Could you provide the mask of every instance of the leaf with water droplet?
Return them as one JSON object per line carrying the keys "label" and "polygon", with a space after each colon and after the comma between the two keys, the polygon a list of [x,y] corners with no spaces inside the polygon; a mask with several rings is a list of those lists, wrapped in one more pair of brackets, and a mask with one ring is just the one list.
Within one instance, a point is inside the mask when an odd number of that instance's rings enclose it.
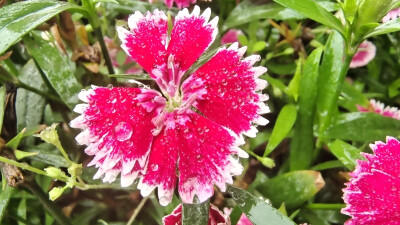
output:
{"label": "leaf with water droplet", "polygon": [[320,172],[309,170],[303,170],[301,171],[297,171],[291,172],[277,176],[268,181],[261,184],[256,188],[262,195],[270,200],[275,207],[279,207],[284,202],[287,209],[294,209],[298,207],[305,202],[315,196],[316,193],[324,187],[325,183],[320,173]]}
{"label": "leaf with water droplet", "polygon": [[238,205],[248,218],[254,225],[266,225],[266,218],[268,218],[268,225],[294,225],[295,223],[289,218],[280,213],[279,211],[260,199],[244,190],[238,188],[228,184],[227,190],[231,195],[233,199]]}
{"label": "leaf with water droplet", "polygon": [[182,206],[182,225],[201,225],[208,224],[209,215],[210,201],[208,200],[202,203],[193,204],[189,204],[183,203]]}

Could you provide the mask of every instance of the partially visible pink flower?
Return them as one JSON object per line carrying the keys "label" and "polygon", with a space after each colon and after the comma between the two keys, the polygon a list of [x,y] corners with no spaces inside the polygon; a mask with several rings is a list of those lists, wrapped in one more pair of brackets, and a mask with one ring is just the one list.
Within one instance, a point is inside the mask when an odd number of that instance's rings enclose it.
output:
{"label": "partially visible pink flower", "polygon": [[[107,37],[105,37],[104,40],[109,53],[110,58],[113,66],[118,68],[124,65],[120,65],[117,60],[117,55],[118,53],[121,49],[117,46],[114,44],[113,40]],[[125,72],[129,74],[138,74],[143,73],[143,72],[142,68],[138,65],[137,65],[135,61],[129,56],[126,56],[126,58],[124,64],[130,64],[135,63],[136,65],[133,66],[126,70]]]}
{"label": "partially visible pink flower", "polygon": [[230,29],[222,36],[221,40],[221,44],[224,45],[230,43],[238,42],[238,36],[242,34],[243,34],[241,30],[231,29]]}
{"label": "partially visible pink flower", "polygon": [[386,106],[382,103],[374,99],[371,99],[370,101],[370,105],[366,108],[365,108],[361,106],[357,105],[357,109],[361,112],[374,112],[382,115],[383,116],[389,117],[400,120],[400,111],[398,108],[394,107]]}
{"label": "partially visible pink flower", "polygon": [[116,88],[94,87],[80,93],[79,98],[86,103],[75,106],[75,111],[82,114],[71,122],[71,126],[83,130],[76,138],[79,144],[88,145],[84,152],[95,157],[88,165],[99,168],[94,178],[103,178],[103,182],[113,182],[121,173],[121,186],[126,187],[132,184],[136,178],[140,178],[138,185],[142,195],[147,196],[157,187],[160,204],[166,205],[171,202],[176,186],[183,202],[192,204],[195,194],[202,203],[214,194],[214,184],[222,191],[226,191],[226,183],[233,183],[232,176],[240,174],[244,168],[240,165],[238,157],[248,157],[247,153],[237,146],[244,144],[243,134],[255,138],[257,125],[264,125],[269,122],[260,115],[270,111],[264,102],[269,97],[261,93],[268,83],[258,77],[267,71],[265,67],[252,67],[261,58],[257,56],[242,57],[247,47],[239,48],[236,42],[228,48],[222,47],[203,65],[191,74],[185,74],[193,64],[207,49],[215,39],[217,31],[218,16],[210,21],[211,9],[206,9],[202,15],[199,7],[195,6],[191,15],[187,9],[181,10],[175,18],[173,28],[169,37],[167,17],[163,12],[156,10],[152,13],[148,12],[144,15],[138,11],[129,17],[128,22],[129,29],[117,27],[118,34],[122,42],[122,47],[149,75],[158,86],[160,91],[145,88]]}
{"label": "partially visible pink flower", "polygon": [[396,19],[396,18],[400,17],[400,8],[396,8],[396,9],[391,10],[387,15],[382,18],[382,22],[384,23],[389,21],[392,20]]}
{"label": "partially visible pink flower", "polygon": [[[172,8],[172,7],[174,3],[175,1],[175,3],[179,9],[185,8],[189,7],[191,3],[194,4],[195,4],[197,0],[164,0],[164,1],[168,8]],[[155,0],[149,0],[150,4],[151,3]]]}
{"label": "partially visible pink flower", "polygon": [[[208,225],[229,225],[231,224],[229,216],[220,211],[217,207],[211,204],[210,205],[209,214]],[[171,214],[164,217],[163,218],[163,225],[181,225],[182,215],[182,203],[175,208]]]}
{"label": "partially visible pink flower", "polygon": [[392,225],[396,225],[400,224],[400,142],[392,137],[387,137],[386,143],[380,142],[376,142],[370,146],[374,154],[361,153],[368,160],[364,161],[358,160],[357,165],[354,172],[350,173],[351,179],[346,185],[347,187],[343,189],[344,193],[343,199],[347,206],[341,212],[352,217],[344,224],[349,225],[381,225],[385,224]]}
{"label": "partially visible pink flower", "polygon": [[376,53],[376,47],[373,43],[368,41],[365,41],[360,44],[360,45],[350,64],[350,68],[354,68],[361,67],[366,65],[375,57]]}
{"label": "partially visible pink flower", "polygon": [[251,222],[244,213],[243,213],[240,218],[238,222],[237,221],[237,225],[253,225]]}

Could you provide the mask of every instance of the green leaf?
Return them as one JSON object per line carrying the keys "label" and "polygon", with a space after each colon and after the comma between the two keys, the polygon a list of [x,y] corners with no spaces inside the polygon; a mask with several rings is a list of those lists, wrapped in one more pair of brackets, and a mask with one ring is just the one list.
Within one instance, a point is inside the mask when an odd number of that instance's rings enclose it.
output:
{"label": "green leaf", "polygon": [[328,143],[328,146],[331,152],[351,171],[354,170],[355,166],[357,165],[356,160],[362,160],[363,158],[360,153],[361,153],[361,150],[341,140],[335,140],[334,142]]}
{"label": "green leaf", "polygon": [[254,51],[252,52],[258,52],[263,50],[267,45],[267,43],[263,41],[260,41],[256,42],[253,46],[252,50]]}
{"label": "green leaf", "polygon": [[26,46],[28,50],[38,64],[45,75],[55,90],[70,109],[73,109],[78,102],[78,94],[82,89],[82,87],[75,77],[73,71],[70,69],[68,61],[69,59],[60,53],[57,48],[52,46],[49,42],[36,35],[32,35],[32,37],[25,37],[24,40]]}
{"label": "green leaf", "polygon": [[209,200],[205,201],[206,202],[195,204],[188,204],[182,203],[182,225],[201,225],[208,224],[209,214],[210,202]]}
{"label": "green leaf", "polygon": [[314,145],[313,124],[315,112],[315,101],[317,97],[317,81],[319,70],[319,66],[323,49],[324,48],[316,48],[310,55],[305,62],[300,80],[298,106],[298,113],[293,136],[290,147],[290,169],[292,170],[308,169],[312,162],[312,157],[314,153]]}
{"label": "green leaf", "polygon": [[344,77],[342,77],[342,70],[341,65],[343,64],[344,52],[343,48],[344,44],[343,38],[336,32],[332,32],[328,39],[323,56],[321,65],[319,69],[319,73],[317,81],[317,112],[319,119],[320,124],[319,133],[320,136],[331,124],[332,117],[337,111],[337,104],[336,104]]}
{"label": "green leaf", "polygon": [[266,156],[272,152],[289,133],[291,130],[296,120],[297,114],[297,110],[295,105],[288,104],[283,107],[279,114],[274,127],[272,133],[265,150],[264,155],[265,156]]}
{"label": "green leaf", "polygon": [[269,199],[272,203],[274,207],[279,207],[284,201],[286,208],[290,209],[294,209],[298,207],[313,197],[320,190],[324,187],[325,183],[320,173],[320,172],[309,170],[299,170],[280,175],[257,187],[257,189],[261,194]]}
{"label": "green leaf", "polygon": [[[281,5],[273,3],[268,4],[258,5],[251,3],[252,2],[247,0],[241,2],[230,14],[226,20],[223,26],[223,30],[227,30],[229,28],[234,27],[254,21],[261,19],[288,20],[299,19],[304,19],[304,16],[290,9],[281,6]],[[324,0],[319,0],[317,4],[322,7],[329,11],[335,11],[339,8],[337,4]]]}
{"label": "green leaf", "polygon": [[[44,111],[44,108],[46,101],[43,97],[37,94],[21,88],[17,89],[16,105],[17,127],[18,132],[26,127],[30,128],[39,125],[42,119]],[[30,86],[42,91],[47,92],[48,90],[46,85],[34,61],[31,59],[25,64],[21,70],[20,74],[19,79]]]}
{"label": "green leaf", "polygon": [[337,160],[330,160],[332,161],[327,161],[316,165],[312,167],[311,166],[311,170],[315,170],[319,171],[329,169],[335,168],[339,168],[343,167],[343,163],[341,161]]}
{"label": "green leaf", "polygon": [[147,74],[112,74],[107,76],[110,76],[108,77],[121,78],[126,79],[143,80],[152,80],[152,78]]}
{"label": "green leaf", "polygon": [[253,224],[254,225],[266,225],[266,218],[268,218],[268,225],[294,225],[295,223],[287,217],[282,214],[276,209],[270,205],[253,195],[241,189],[235,187],[229,184],[226,191],[229,192],[233,199]]}
{"label": "green leaf", "polygon": [[20,144],[21,141],[24,136],[24,134],[26,130],[27,129],[24,129],[19,133],[6,144],[7,147],[13,149],[17,149],[19,144]]}
{"label": "green leaf", "polygon": [[195,72],[197,70],[208,61],[216,54],[218,50],[223,48],[229,45],[230,44],[227,44],[220,47],[217,47],[213,49],[207,51],[201,56],[200,57],[188,70],[184,75],[184,77],[186,77],[191,74]]}
{"label": "green leaf", "polygon": [[276,2],[291,9],[296,11],[301,14],[309,18],[334,29],[340,33],[344,36],[345,34],[344,28],[339,19],[338,19],[327,10],[321,6],[316,2],[312,0],[302,0],[300,5],[298,0],[273,0]]}
{"label": "green leaf", "polygon": [[[17,214],[19,218],[23,218],[22,219],[26,220],[27,213],[26,198],[22,198],[18,206]],[[18,224],[21,225],[25,225],[25,223],[23,222],[18,221]]]}
{"label": "green leaf", "polygon": [[365,107],[370,104],[369,103],[368,99],[358,90],[352,85],[349,82],[345,81],[342,86],[341,93],[341,97],[342,95],[343,99],[341,99],[339,104],[347,109],[351,111],[357,111],[356,105],[360,105]]}
{"label": "green leaf", "polygon": [[5,85],[4,85],[0,87],[0,135],[1,133],[1,132],[3,124],[5,109],[5,101],[6,93],[6,89]]}
{"label": "green leaf", "polygon": [[323,137],[334,139],[338,139],[354,141],[371,142],[378,140],[385,140],[385,136],[392,136],[396,137],[400,136],[400,120],[382,116],[382,115],[374,113],[366,113],[356,112],[354,113],[347,113],[339,116],[337,122],[324,133]]}
{"label": "green leaf", "polygon": [[79,6],[62,1],[40,0],[32,0],[28,1],[23,1],[11,4],[7,6],[0,8],[0,55],[4,53],[8,48],[19,40],[30,31],[59,13],[66,10],[73,10],[81,12],[86,12]]}
{"label": "green leaf", "polygon": [[301,56],[297,61],[296,65],[296,70],[294,75],[290,83],[289,84],[287,94],[291,96],[297,101],[300,83],[300,80],[303,63],[303,59]]}
{"label": "green leaf", "polygon": [[400,18],[396,18],[398,19],[391,20],[376,27],[367,34],[366,35],[364,39],[366,39],[375,36],[389,33],[399,31],[400,29]]}
{"label": "green leaf", "polygon": [[0,223],[4,215],[4,213],[6,209],[12,194],[14,190],[15,189],[8,185],[6,185],[6,187],[2,190],[0,190]]}

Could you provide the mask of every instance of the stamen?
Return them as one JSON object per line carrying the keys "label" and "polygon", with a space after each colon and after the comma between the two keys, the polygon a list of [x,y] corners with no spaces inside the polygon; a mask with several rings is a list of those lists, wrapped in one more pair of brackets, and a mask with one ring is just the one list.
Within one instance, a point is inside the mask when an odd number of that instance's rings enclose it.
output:
{"label": "stamen", "polygon": [[177,110],[178,114],[181,114],[187,111],[192,105],[197,98],[197,93],[192,94],[189,98],[188,98],[186,102],[182,104],[182,107]]}

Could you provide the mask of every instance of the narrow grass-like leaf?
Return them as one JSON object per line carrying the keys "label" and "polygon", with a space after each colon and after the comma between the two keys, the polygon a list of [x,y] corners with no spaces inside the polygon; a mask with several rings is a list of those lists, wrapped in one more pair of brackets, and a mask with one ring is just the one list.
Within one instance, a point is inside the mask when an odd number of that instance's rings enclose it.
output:
{"label": "narrow grass-like leaf", "polygon": [[315,1],[311,0],[302,0],[301,3],[297,0],[273,0],[276,2],[291,9],[296,11],[301,14],[315,21],[332,28],[334,29],[343,35],[345,34],[343,25],[341,23],[339,19],[338,19],[332,14],[327,10],[321,6]]}
{"label": "narrow grass-like leaf", "polygon": [[45,75],[55,90],[68,107],[71,109],[78,103],[78,94],[82,89],[82,87],[75,77],[73,72],[70,68],[67,60],[70,60],[60,53],[57,48],[53,46],[47,41],[39,37],[35,33],[30,37],[25,37],[24,42],[28,50],[38,64]]}
{"label": "narrow grass-like leaf", "polygon": [[356,160],[360,160],[364,158],[360,155],[361,151],[357,148],[341,140],[335,140],[334,142],[328,143],[328,146],[331,152],[351,171],[355,169],[356,164]]}
{"label": "narrow grass-like leaf", "polygon": [[320,172],[309,170],[299,170],[280,175],[257,187],[257,190],[271,201],[274,207],[278,207],[284,202],[287,209],[294,209],[298,207],[305,202],[313,197],[325,184]]}
{"label": "narrow grass-like leaf", "polygon": [[327,41],[321,65],[319,69],[319,75],[317,81],[317,112],[319,119],[320,124],[319,131],[319,136],[331,125],[331,121],[333,116],[337,111],[337,102],[341,88],[341,84],[343,83],[344,77],[342,74],[342,68],[344,56],[344,41],[342,37],[336,32],[332,32]]}
{"label": "narrow grass-like leaf", "polygon": [[19,133],[6,144],[7,147],[13,149],[17,149],[17,148],[21,141],[24,136],[24,134],[26,130],[27,129],[24,129]]}
{"label": "narrow grass-like leaf", "polygon": [[290,219],[281,213],[270,205],[253,195],[243,190],[228,184],[227,190],[230,194],[234,200],[252,223],[254,225],[266,225],[264,224],[273,225],[294,225],[295,223]]}
{"label": "narrow grass-like leaf", "polygon": [[281,142],[289,133],[292,129],[293,126],[296,120],[297,114],[297,110],[295,105],[289,104],[283,107],[279,114],[274,127],[272,133],[265,150],[264,155],[265,156],[269,155]]}
{"label": "narrow grass-like leaf", "polygon": [[[247,0],[241,2],[230,14],[224,23],[223,30],[240,25],[248,23],[252,21],[256,21],[260,19],[288,20],[299,19],[303,19],[306,17],[298,13],[292,10],[293,9],[286,8],[278,4],[274,3],[259,5],[251,3],[252,2]],[[316,3],[328,11],[333,11],[339,9],[338,5],[330,1],[322,0],[318,0]]]}
{"label": "narrow grass-like leaf", "polygon": [[375,36],[389,33],[399,31],[400,29],[400,18],[396,18],[398,19],[391,20],[376,27],[372,30],[366,35],[365,39]]}
{"label": "narrow grass-like leaf", "polygon": [[374,113],[366,113],[356,112],[354,113],[348,113],[341,115],[338,119],[338,121],[323,134],[324,137],[334,139],[338,139],[354,141],[371,142],[375,141],[380,140],[384,141],[386,136],[392,136],[396,137],[400,136],[400,120],[382,116],[382,115]]}
{"label": "narrow grass-like leaf", "polygon": [[1,133],[1,129],[3,124],[5,109],[5,101],[6,93],[6,89],[5,85],[4,85],[0,87],[0,135]]}
{"label": "narrow grass-like leaf", "polygon": [[84,9],[77,5],[61,1],[41,0],[31,0],[29,1],[22,1],[0,8],[0,55],[4,53],[8,48],[19,40],[26,34],[44,22],[61,12],[67,10],[73,10],[85,13]]}
{"label": "narrow grass-like leaf", "polygon": [[[44,108],[46,101],[43,97],[37,94],[21,88],[17,90],[16,104],[17,126],[17,132],[21,131],[23,128],[28,127],[30,128],[39,125],[42,119],[44,112]],[[39,90],[46,92],[48,91],[47,87],[34,61],[31,58],[24,66],[21,70],[19,78],[22,82],[26,83],[30,86]]]}
{"label": "narrow grass-like leaf", "polygon": [[182,225],[201,225],[208,224],[209,215],[210,201],[204,201],[206,202],[195,204],[187,204],[183,203],[182,206]]}
{"label": "narrow grass-like leaf", "polygon": [[6,187],[2,190],[0,192],[0,224],[2,219],[3,218],[5,209],[6,209],[12,194],[14,190],[15,189],[8,185],[6,185]]}
{"label": "narrow grass-like leaf", "polygon": [[315,101],[317,97],[317,80],[319,71],[319,67],[323,48],[316,48],[310,55],[305,62],[300,81],[298,105],[298,113],[290,148],[290,156],[289,160],[290,164],[290,169],[292,170],[308,169],[311,164],[314,151],[314,144],[313,125],[315,110]]}

